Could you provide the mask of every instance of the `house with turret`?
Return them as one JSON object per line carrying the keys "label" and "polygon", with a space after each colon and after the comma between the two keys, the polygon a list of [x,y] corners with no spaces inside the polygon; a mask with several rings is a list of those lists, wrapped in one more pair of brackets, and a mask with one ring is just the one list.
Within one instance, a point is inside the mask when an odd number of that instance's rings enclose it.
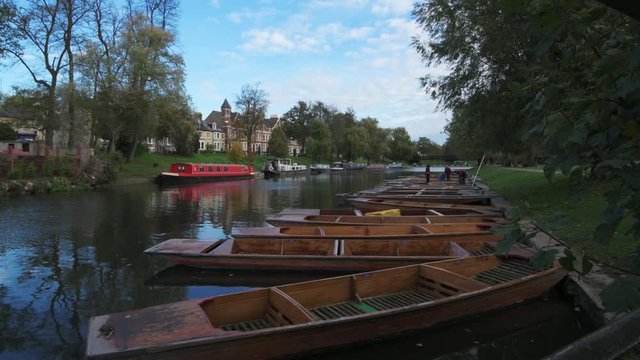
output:
{"label": "house with turret", "polygon": [[[228,150],[233,142],[237,141],[241,142],[245,151],[249,150],[246,138],[237,125],[243,116],[237,112],[233,112],[231,107],[227,99],[225,99],[219,111],[214,110],[202,121],[198,123],[198,131],[200,135],[199,151],[224,151]],[[253,136],[252,152],[259,154],[266,154],[268,151],[268,144],[271,133],[275,128],[282,125],[280,120],[277,116],[273,115],[265,119],[263,124],[257,128]],[[290,155],[298,155],[300,151],[300,147],[295,140],[290,140],[289,145]]]}

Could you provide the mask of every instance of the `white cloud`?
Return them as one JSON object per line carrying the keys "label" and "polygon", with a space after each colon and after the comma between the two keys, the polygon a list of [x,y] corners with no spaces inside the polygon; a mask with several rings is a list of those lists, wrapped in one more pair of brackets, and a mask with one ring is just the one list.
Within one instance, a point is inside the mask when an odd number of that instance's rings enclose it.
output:
{"label": "white cloud", "polygon": [[227,16],[228,20],[235,23],[241,23],[248,22],[263,21],[266,19],[277,16],[278,12],[272,8],[263,8],[259,10],[251,10],[247,8],[243,8],[242,10],[229,13]]}
{"label": "white cloud", "polygon": [[363,7],[369,3],[369,0],[313,0],[307,5],[311,8],[359,8]]}
{"label": "white cloud", "polygon": [[252,30],[242,35],[243,38],[248,37],[249,41],[242,45],[241,48],[248,51],[271,53],[280,53],[290,51],[295,48],[294,42],[289,39],[287,35],[277,30],[269,29],[263,30]]}
{"label": "white cloud", "polygon": [[413,0],[376,0],[372,6],[372,13],[379,15],[404,15],[409,14],[413,6]]}
{"label": "white cloud", "polygon": [[209,4],[215,8],[219,8],[220,7],[220,3],[219,0],[209,0]]}
{"label": "white cloud", "polygon": [[309,23],[305,16],[299,15],[289,19],[288,23],[278,28],[253,29],[241,35],[247,41],[239,47],[242,49],[248,51],[273,54],[277,53],[294,52],[313,52],[328,51],[332,49],[334,45],[349,41],[353,41],[364,40],[373,32],[373,28],[368,26],[354,27],[348,27],[340,23],[333,23],[323,24],[313,28]]}

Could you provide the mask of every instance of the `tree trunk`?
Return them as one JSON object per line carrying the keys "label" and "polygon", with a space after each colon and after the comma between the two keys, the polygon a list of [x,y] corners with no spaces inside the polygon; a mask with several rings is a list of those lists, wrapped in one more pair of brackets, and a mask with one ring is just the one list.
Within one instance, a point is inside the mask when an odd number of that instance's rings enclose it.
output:
{"label": "tree trunk", "polygon": [[136,135],[134,135],[132,139],[131,148],[130,146],[129,153],[127,158],[127,162],[130,163],[132,162],[135,156],[137,147],[138,140],[138,136]]}
{"label": "tree trunk", "polygon": [[69,83],[68,106],[69,126],[68,130],[69,134],[67,146],[70,148],[74,148],[76,144],[76,120],[75,97],[74,65],[73,55],[70,49],[68,53],[69,63]]}
{"label": "tree trunk", "polygon": [[45,135],[45,145],[50,148],[53,148],[53,140],[56,121],[56,100],[55,96],[56,84],[55,78],[51,84],[48,88],[47,101],[47,119],[46,123],[44,127]]}

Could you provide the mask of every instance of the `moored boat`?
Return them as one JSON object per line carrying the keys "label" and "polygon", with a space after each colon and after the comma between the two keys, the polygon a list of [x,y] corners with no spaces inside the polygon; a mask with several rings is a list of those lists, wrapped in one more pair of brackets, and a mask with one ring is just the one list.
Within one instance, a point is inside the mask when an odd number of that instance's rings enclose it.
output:
{"label": "moored boat", "polygon": [[346,199],[353,198],[365,198],[391,200],[413,201],[420,202],[442,203],[461,204],[480,204],[489,205],[493,196],[494,195],[476,193],[472,194],[456,193],[445,194],[437,193],[433,193],[399,194],[380,194],[373,192],[361,192],[357,193],[346,193],[336,195]]}
{"label": "moored boat", "polygon": [[387,168],[388,167],[384,164],[378,163],[374,163],[376,164],[371,164],[367,165],[366,169],[369,170],[386,170]]}
{"label": "moored boat", "polygon": [[450,241],[461,239],[473,239],[487,241],[497,241],[503,238],[490,232],[491,225],[479,224],[423,224],[421,225],[359,226],[324,226],[302,227],[252,227],[236,229],[231,233],[234,238],[254,238],[267,239],[271,238],[286,239],[413,239],[446,239]]}
{"label": "moored boat", "polygon": [[565,271],[555,262],[551,268],[539,270],[531,266],[527,260],[512,257],[504,258],[491,255],[484,255],[336,277],[179,302],[123,312],[92,317],[88,324],[86,356],[90,359],[110,359],[125,358],[148,359],[228,359],[274,358],[344,345],[413,330],[431,328],[448,321],[504,307],[541,295],[565,277]]}
{"label": "moored boat", "polygon": [[[483,211],[464,213],[458,213],[444,214],[436,210],[440,210],[446,213],[446,209],[451,209],[451,207],[444,204],[434,204],[432,208],[410,208],[406,209],[400,208],[389,208],[392,210],[399,212],[399,216],[452,216],[475,217],[501,217],[502,213],[496,209],[493,209],[496,211],[484,211],[488,207],[481,207]],[[285,208],[275,216],[288,215],[303,215],[307,216],[328,215],[363,216],[370,212],[374,212],[378,210],[366,211],[358,209],[320,209],[298,208]],[[478,207],[461,205],[452,209],[461,209],[468,208],[475,209]],[[382,209],[386,210],[390,209]]]}
{"label": "moored boat", "polygon": [[327,164],[313,164],[309,167],[311,175],[312,174],[316,174],[327,173],[330,171],[330,166]]}
{"label": "moored boat", "polygon": [[330,171],[333,172],[342,172],[345,170],[342,162],[333,162],[330,167]]}
{"label": "moored boat", "polygon": [[424,224],[447,223],[472,223],[495,224],[502,224],[507,221],[499,217],[461,216],[454,215],[450,216],[439,215],[425,216],[369,216],[347,215],[313,215],[291,214],[279,214],[268,217],[265,221],[274,226],[325,226],[348,225],[378,225],[382,226],[406,224]]}
{"label": "moored boat", "polygon": [[308,170],[307,166],[291,162],[291,159],[278,158],[270,161],[264,166],[263,173],[265,178],[269,178],[287,175],[291,175],[306,174]]}
{"label": "moored boat", "polygon": [[240,164],[206,164],[184,163],[175,163],[170,165],[170,170],[166,172],[162,172],[157,176],[156,181],[162,185],[169,185],[188,184],[218,181],[223,181],[254,178],[256,174],[252,166]]}
{"label": "moored boat", "polygon": [[400,210],[417,209],[429,210],[438,215],[467,215],[472,214],[493,216],[501,213],[501,210],[491,206],[466,204],[455,204],[439,203],[428,201],[410,201],[394,199],[360,198],[347,198],[346,200],[352,205],[364,212],[369,212],[392,209],[402,209]]}
{"label": "moored boat", "polygon": [[[203,268],[228,269],[248,269],[302,271],[324,271],[359,272],[448,259],[459,257],[494,253],[496,242],[459,239],[451,241],[444,239],[427,240],[413,239],[332,239],[236,238],[224,240],[170,239],[145,250],[145,254],[165,259],[174,264]],[[516,246],[510,254],[522,256],[531,254],[530,250]]]}

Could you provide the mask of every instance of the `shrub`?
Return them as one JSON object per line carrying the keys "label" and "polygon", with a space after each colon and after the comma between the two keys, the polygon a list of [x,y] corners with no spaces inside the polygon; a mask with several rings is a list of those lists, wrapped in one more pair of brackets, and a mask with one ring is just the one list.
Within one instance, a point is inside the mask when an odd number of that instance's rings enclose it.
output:
{"label": "shrub", "polygon": [[245,154],[241,143],[236,141],[231,144],[231,147],[228,152],[228,159],[233,163],[240,163],[245,158]]}

